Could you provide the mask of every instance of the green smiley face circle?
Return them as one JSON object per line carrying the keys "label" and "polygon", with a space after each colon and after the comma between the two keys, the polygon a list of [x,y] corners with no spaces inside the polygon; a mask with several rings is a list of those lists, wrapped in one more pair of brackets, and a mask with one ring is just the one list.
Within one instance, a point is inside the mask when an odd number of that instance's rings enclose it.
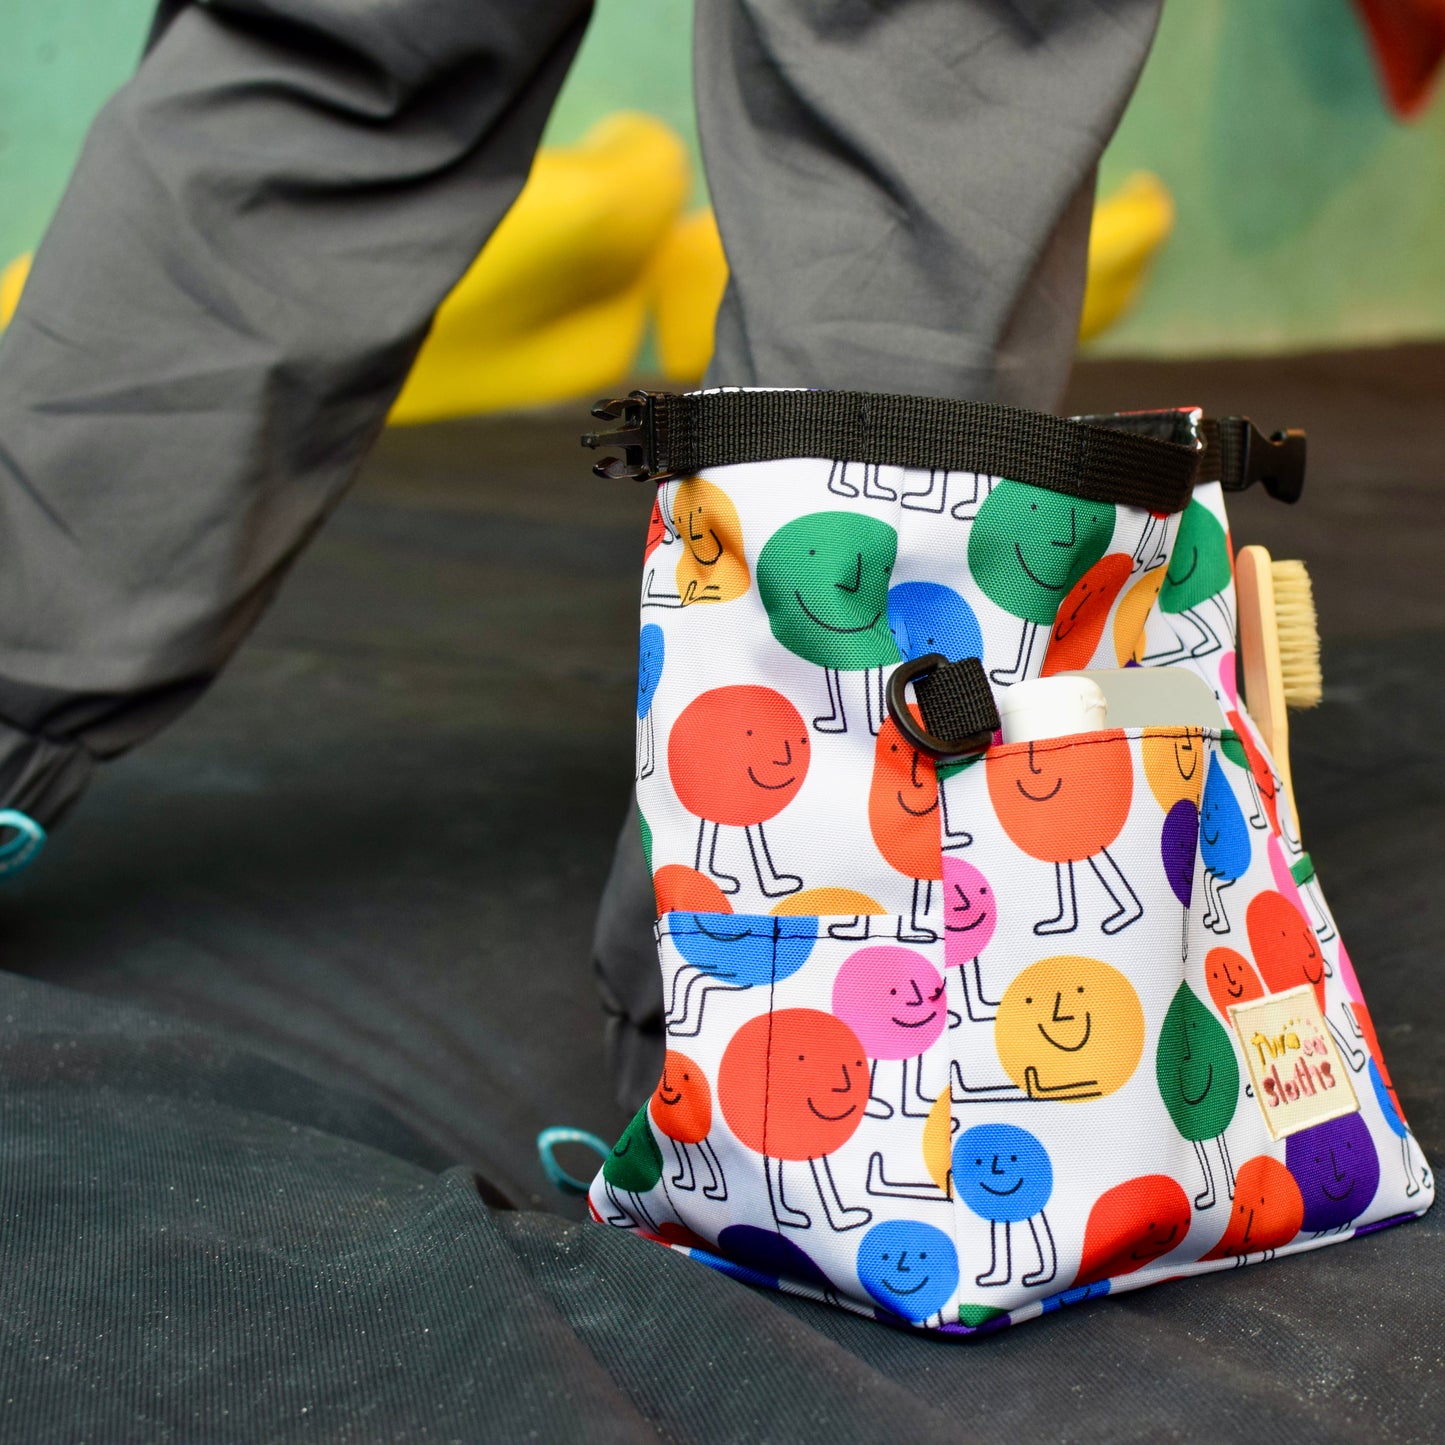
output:
{"label": "green smiley face circle", "polygon": [[860,670],[901,660],[887,620],[887,595],[898,547],[897,531],[883,521],[860,513],[832,511],[808,514],[784,525],[765,544],[757,562],[757,587],[776,640],[794,654],[820,666],[843,670]]}
{"label": "green smiley face circle", "polygon": [[1030,485],[1005,480],[996,485],[977,514],[968,543],[968,565],[976,584],[991,600],[1015,617],[1045,626],[1053,624],[1061,602],[1077,581],[1104,555],[1113,534],[1116,510],[1112,504],[1084,501]]}

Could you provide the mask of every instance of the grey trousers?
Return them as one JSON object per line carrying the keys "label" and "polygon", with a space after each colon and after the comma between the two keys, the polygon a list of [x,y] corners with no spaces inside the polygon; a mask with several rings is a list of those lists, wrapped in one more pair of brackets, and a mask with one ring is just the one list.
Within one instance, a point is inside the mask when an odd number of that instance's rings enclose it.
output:
{"label": "grey trousers", "polygon": [[[200,0],[167,2],[140,70],[99,115],[0,348],[0,801],[53,825],[79,796],[94,765],[149,737],[202,694],[266,608],[295,558],[338,501],[378,431],[437,307],[518,195],[546,118],[590,16],[586,0]],[[706,169],[731,268],[710,376],[717,383],[888,389],[1053,406],[1067,375],[1081,301],[1094,172],[1149,49],[1160,0],[699,0],[696,19],[695,86]],[[634,825],[627,825],[599,917],[596,959],[624,1098],[650,1089],[661,1057],[660,998],[651,945],[652,898]]]}

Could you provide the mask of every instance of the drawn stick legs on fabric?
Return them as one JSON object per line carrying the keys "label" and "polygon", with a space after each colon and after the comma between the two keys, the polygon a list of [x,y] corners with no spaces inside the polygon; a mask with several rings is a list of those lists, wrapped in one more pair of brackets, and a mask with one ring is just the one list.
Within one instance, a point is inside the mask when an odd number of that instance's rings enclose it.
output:
{"label": "drawn stick legs on fabric", "polygon": [[764,896],[770,898],[783,897],[798,891],[803,887],[803,879],[799,876],[779,873],[772,859],[763,830],[762,822],[747,826],[744,830],[759,887]]}
{"label": "drawn stick legs on fabric", "polygon": [[764,1169],[772,1214],[777,1225],[781,1228],[806,1229],[812,1226],[811,1216],[804,1211],[789,1204],[784,1191],[784,1161],[764,1155]]}
{"label": "drawn stick legs on fabric", "polygon": [[[728,1197],[725,1177],[715,1150],[706,1136],[694,1145],[699,1151],[711,1177],[702,1192],[705,1198],[724,1202]],[[669,1181],[671,1186],[683,1192],[691,1192],[696,1189],[697,1181],[690,1154],[690,1146],[682,1140],[672,1139],[672,1143],[678,1164],[678,1171]]]}
{"label": "drawn stick legs on fabric", "polygon": [[946,506],[948,472],[929,469],[927,486],[919,490],[902,490],[900,497],[900,507],[908,510],[936,514],[941,514]]}
{"label": "drawn stick legs on fabric", "polygon": [[[648,1212],[639,1195],[629,1193],[628,1197],[632,1202],[631,1212],[623,1206],[613,1185],[609,1183],[605,1185],[605,1194],[616,1213],[606,1218],[607,1223],[614,1226],[636,1228],[645,1227],[654,1234],[658,1234],[658,1226]],[[638,1225],[638,1216],[644,1224]]]}
{"label": "drawn stick legs on fabric", "polygon": [[[1193,607],[1186,608],[1177,613],[1166,614],[1177,645],[1146,654],[1142,661],[1148,666],[1186,657],[1192,660],[1225,650],[1221,637],[1233,640],[1235,633],[1235,621],[1223,599],[1223,594],[1218,594]],[[1172,619],[1176,617],[1187,621],[1192,627],[1196,636],[1192,644]],[[1210,622],[1202,609],[1211,605],[1222,624],[1218,632]]]}
{"label": "drawn stick legs on fabric", "polygon": [[1168,530],[1168,516],[1150,512],[1147,516],[1146,521],[1131,559],[1131,573],[1151,571],[1169,560],[1166,545]]}
{"label": "drawn stick legs on fabric", "polygon": [[900,942],[927,943],[936,942],[938,934],[926,924],[932,902],[933,880],[917,878],[913,880],[911,911],[907,921],[900,917],[897,933]]}
{"label": "drawn stick legs on fabric", "polygon": [[[991,1260],[989,1270],[976,1277],[976,1284],[983,1287],[1002,1286],[1009,1284],[1013,1277],[1012,1244],[1012,1223],[1007,1220],[990,1220]],[[1026,1288],[1052,1282],[1057,1272],[1057,1252],[1055,1242],[1045,1214],[1041,1212],[1027,1220],[1033,1239],[1038,1258],[1038,1267],[1022,1277],[1021,1282]],[[1002,1261],[1000,1266],[999,1236],[1001,1231],[1003,1240]]]}
{"label": "drawn stick legs on fabric", "polygon": [[1206,911],[1202,921],[1206,928],[1217,933],[1226,933],[1230,931],[1230,925],[1224,909],[1222,894],[1223,890],[1233,885],[1237,880],[1220,874],[1211,869],[1206,869],[1204,873],[1204,883],[1206,902]]}
{"label": "drawn stick legs on fabric", "polygon": [[875,1151],[870,1157],[866,1188],[869,1195],[888,1198],[904,1198],[936,1203],[949,1203],[952,1197],[932,1181],[891,1181],[887,1177],[881,1151]]}
{"label": "drawn stick legs on fabric", "polygon": [[[906,1118],[927,1119],[936,1100],[923,1093],[923,1054],[900,1060],[901,1086],[899,1112]],[[874,1059],[870,1067],[870,1097],[866,1112],[868,1117],[876,1119],[888,1119],[894,1117],[895,1110],[892,1105],[879,1094],[877,1086],[877,1073],[880,1066],[894,1061]],[[914,1109],[913,1104],[922,1105]]]}
{"label": "drawn stick legs on fabric", "polygon": [[[848,1206],[841,1198],[827,1155],[808,1159],[810,1170],[827,1223],[834,1232],[841,1233],[860,1227],[871,1221],[873,1212],[864,1206]],[[784,1161],[764,1155],[766,1179],[773,1216],[780,1228],[804,1229],[812,1227],[812,1219],[809,1214],[788,1202],[784,1190]]]}
{"label": "drawn stick legs on fabric", "polygon": [[865,1225],[872,1220],[872,1211],[865,1206],[848,1206],[843,1200],[833,1176],[828,1156],[822,1155],[809,1160],[810,1167],[828,1223],[833,1230],[840,1233]]}
{"label": "drawn stick legs on fabric", "polygon": [[940,782],[939,797],[942,826],[942,847],[944,851],[955,851],[971,846],[974,840],[972,833],[957,824],[950,814],[949,799],[949,790],[944,783]]}
{"label": "drawn stick legs on fabric", "polygon": [[[1103,933],[1112,936],[1142,918],[1144,910],[1138,897],[1107,848],[1102,848],[1088,859],[1091,869],[1115,905],[1116,911],[1100,924]],[[1105,866],[1101,868],[1100,859]]]}
{"label": "drawn stick legs on fabric", "polygon": [[[903,490],[899,498],[900,505],[903,509],[937,515],[943,514],[947,506],[949,472],[930,468],[927,473],[928,479],[926,486],[912,490]],[[968,495],[956,499],[950,515],[959,520],[972,520],[988,492],[989,479],[972,473],[956,473]]]}
{"label": "drawn stick legs on fabric", "polygon": [[1343,1015],[1351,1026],[1350,1032],[1354,1035],[1354,1039],[1349,1038],[1329,1015],[1325,1014],[1325,1021],[1329,1030],[1351,1070],[1356,1073],[1362,1071],[1368,1063],[1368,1054],[1360,1045],[1363,1040],[1363,1035],[1346,1008]]}
{"label": "drawn stick legs on fabric", "polygon": [[1031,620],[1024,619],[1022,623],[1022,631],[1018,651],[1015,662],[1010,668],[999,668],[991,671],[990,678],[996,685],[1005,686],[1018,682],[1028,676],[1030,663],[1036,640],[1041,631],[1047,634],[1047,630]]}
{"label": "drawn stick legs on fabric", "polygon": [[721,872],[716,859],[721,824],[703,819],[700,823],[694,865],[696,872],[705,872],[717,882],[722,892],[726,894],[737,894],[741,888],[741,882],[736,876]]}
{"label": "drawn stick legs on fabric", "polygon": [[1074,932],[1078,926],[1077,901],[1073,862],[1056,862],[1054,866],[1056,875],[1056,885],[1058,909],[1054,916],[1036,923],[1033,932],[1039,936],[1050,936]]}
{"label": "drawn stick legs on fabric", "polygon": [[655,771],[656,761],[656,743],[655,720],[651,710],[638,721],[638,749],[639,759],[638,782],[651,777]]}
{"label": "drawn stick legs on fabric", "polygon": [[[1201,1211],[1213,1207],[1217,1200],[1216,1187],[1206,1148],[1208,1140],[1194,1140],[1193,1143],[1205,1182],[1205,1189],[1193,1199],[1195,1208]],[[1214,1141],[1218,1147],[1228,1198],[1232,1201],[1235,1194],[1235,1175],[1225,1137],[1222,1132]]]}
{"label": "drawn stick legs on fabric", "polygon": [[1323,905],[1318,895],[1316,882],[1312,878],[1298,888],[1313,930],[1321,943],[1329,942],[1338,936],[1328,910]]}
{"label": "drawn stick legs on fabric", "polygon": [[983,983],[980,957],[975,957],[969,962],[962,963],[959,970],[960,981],[964,994],[965,1008],[969,1019],[974,1022],[990,1022],[995,1021],[1000,1000],[991,1000],[987,998]]}
{"label": "drawn stick legs on fabric", "polygon": [[[664,1023],[668,1037],[696,1037],[701,1031],[706,997],[709,993],[739,991],[747,985],[726,982],[702,970],[684,966],[674,975],[671,997]],[[680,1005],[678,1000],[679,985],[682,991]]]}
{"label": "drawn stick legs on fabric", "polygon": [[872,463],[851,463],[844,461],[835,461],[831,464],[828,489],[833,494],[849,498],[857,498],[860,494],[859,486],[852,478],[861,472],[862,482],[861,496],[871,500],[898,501],[898,493],[882,482],[880,465]]}

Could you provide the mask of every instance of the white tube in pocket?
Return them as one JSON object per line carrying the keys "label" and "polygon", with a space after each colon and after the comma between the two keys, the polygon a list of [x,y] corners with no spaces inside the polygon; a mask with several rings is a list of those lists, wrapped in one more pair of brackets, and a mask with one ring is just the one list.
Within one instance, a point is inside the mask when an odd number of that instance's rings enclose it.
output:
{"label": "white tube in pocket", "polygon": [[1035,741],[1106,728],[1108,708],[1105,693],[1089,678],[1063,675],[1021,682],[997,692],[996,701],[1005,744]]}

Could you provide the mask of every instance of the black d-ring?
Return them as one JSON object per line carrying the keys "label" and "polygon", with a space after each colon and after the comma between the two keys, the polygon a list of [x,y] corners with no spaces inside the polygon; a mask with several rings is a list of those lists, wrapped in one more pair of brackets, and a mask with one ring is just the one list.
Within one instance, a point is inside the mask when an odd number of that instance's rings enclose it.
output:
{"label": "black d-ring", "polygon": [[[919,724],[908,707],[905,690],[909,683],[920,684],[940,669],[954,666],[945,655],[933,653],[903,663],[894,670],[889,679],[886,692],[889,712],[903,736],[918,750],[940,760],[974,756],[983,752],[992,744],[994,727],[954,740],[948,740],[937,736]],[[927,710],[920,696],[920,711]]]}

